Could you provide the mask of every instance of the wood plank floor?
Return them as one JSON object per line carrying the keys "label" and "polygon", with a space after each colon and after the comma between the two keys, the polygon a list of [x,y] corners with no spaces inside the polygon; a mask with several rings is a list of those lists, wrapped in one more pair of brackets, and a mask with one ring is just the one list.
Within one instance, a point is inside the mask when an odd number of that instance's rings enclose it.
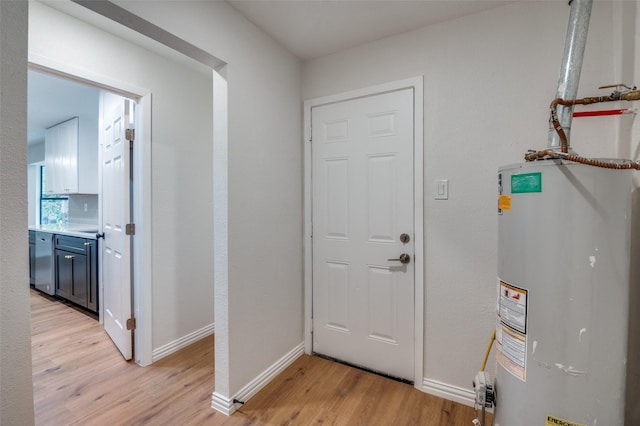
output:
{"label": "wood plank floor", "polygon": [[425,394],[408,385],[315,357],[303,355],[266,387],[229,418],[211,409],[211,396],[214,385],[214,337],[206,338],[147,367],[124,361],[97,321],[60,302],[52,300],[32,290],[31,301],[33,373],[36,425],[318,425],[469,425],[475,416],[472,408]]}

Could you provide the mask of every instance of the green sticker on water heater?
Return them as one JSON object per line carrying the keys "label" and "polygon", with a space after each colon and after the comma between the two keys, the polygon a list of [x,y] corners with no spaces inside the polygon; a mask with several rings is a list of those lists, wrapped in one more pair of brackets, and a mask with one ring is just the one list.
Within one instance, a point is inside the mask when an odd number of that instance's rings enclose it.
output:
{"label": "green sticker on water heater", "polygon": [[540,171],[535,173],[531,173],[512,175],[511,178],[511,193],[531,193],[542,192],[542,181]]}

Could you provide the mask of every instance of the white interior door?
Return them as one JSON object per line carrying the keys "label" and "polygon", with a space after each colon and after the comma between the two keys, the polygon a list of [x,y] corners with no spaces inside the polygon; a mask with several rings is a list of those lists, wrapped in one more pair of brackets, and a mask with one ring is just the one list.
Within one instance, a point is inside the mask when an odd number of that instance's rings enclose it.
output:
{"label": "white interior door", "polygon": [[103,128],[102,181],[102,227],[104,234],[104,240],[102,246],[102,274],[104,325],[106,331],[120,351],[126,360],[132,359],[132,331],[127,329],[127,320],[132,317],[131,291],[130,238],[126,231],[126,225],[130,223],[130,149],[125,134],[133,108],[131,101],[123,99],[120,103],[105,114]]}
{"label": "white interior door", "polygon": [[[409,88],[381,94],[313,107],[311,115],[312,131],[312,220],[313,352],[406,380],[414,381],[414,173],[413,148],[414,132],[413,89]],[[398,262],[402,254],[409,255],[409,263]],[[403,233],[410,239],[400,238]]]}

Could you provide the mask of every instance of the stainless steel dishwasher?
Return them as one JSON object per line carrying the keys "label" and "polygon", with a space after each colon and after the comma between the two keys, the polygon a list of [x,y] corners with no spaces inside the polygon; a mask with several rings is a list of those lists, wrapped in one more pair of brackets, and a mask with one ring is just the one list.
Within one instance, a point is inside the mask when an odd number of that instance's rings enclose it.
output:
{"label": "stainless steel dishwasher", "polygon": [[36,231],[36,241],[35,280],[35,288],[50,295],[55,295],[55,290],[52,255],[53,251],[53,233]]}

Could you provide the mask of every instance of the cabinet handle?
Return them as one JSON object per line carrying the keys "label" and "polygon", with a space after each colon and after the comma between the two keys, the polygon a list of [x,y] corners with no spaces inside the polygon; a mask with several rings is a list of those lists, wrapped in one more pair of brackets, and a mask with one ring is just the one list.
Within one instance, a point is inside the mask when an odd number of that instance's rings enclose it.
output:
{"label": "cabinet handle", "polygon": [[74,256],[70,255],[66,255],[64,256],[65,258],[66,259],[70,260],[74,258]]}
{"label": "cabinet handle", "polygon": [[90,246],[93,244],[90,242],[86,242],[85,241],[84,246]]}

